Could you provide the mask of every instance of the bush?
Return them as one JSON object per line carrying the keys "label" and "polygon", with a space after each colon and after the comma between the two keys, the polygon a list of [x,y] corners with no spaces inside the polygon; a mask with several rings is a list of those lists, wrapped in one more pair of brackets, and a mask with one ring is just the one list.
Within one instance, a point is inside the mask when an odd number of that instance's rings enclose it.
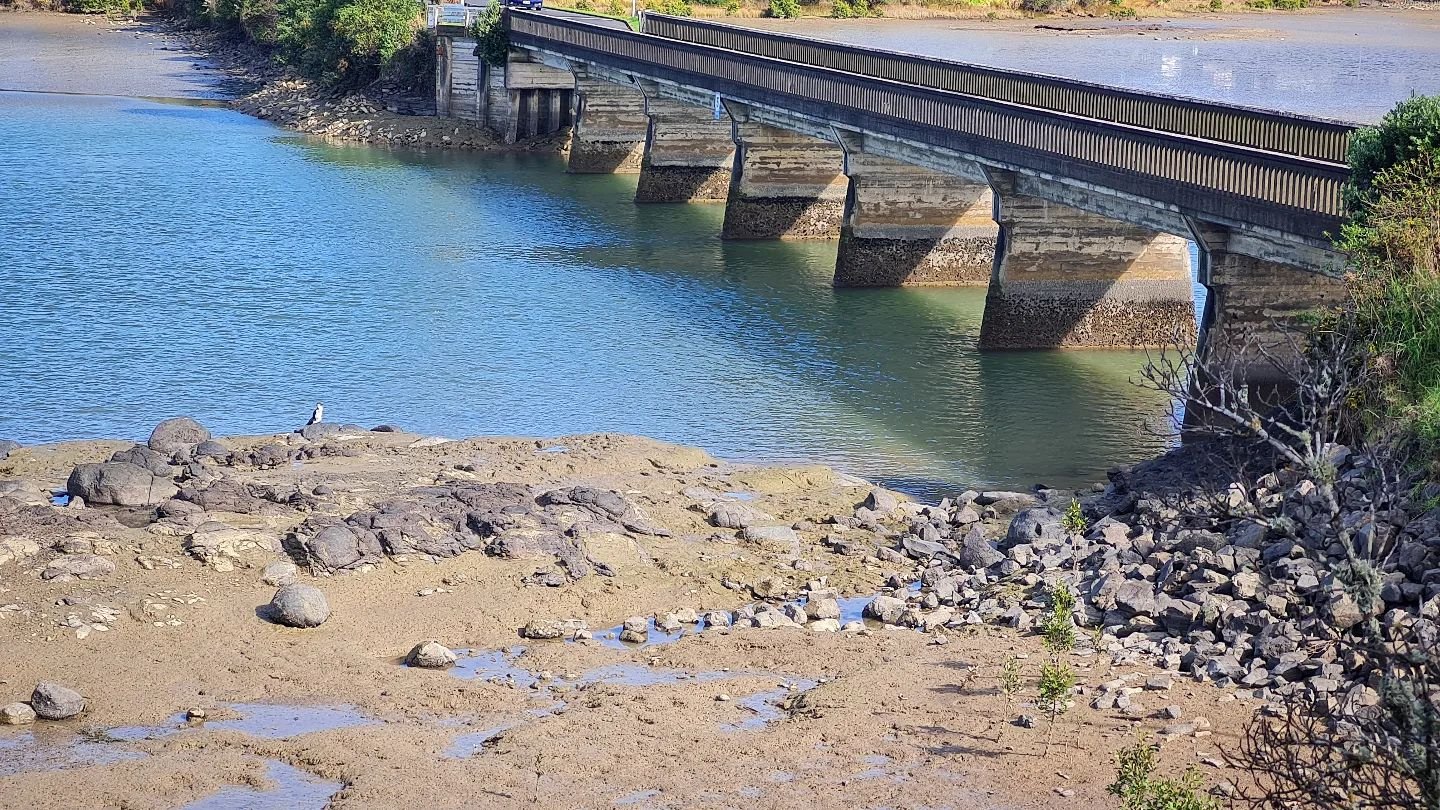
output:
{"label": "bush", "polygon": [[680,16],[684,17],[693,16],[693,8],[687,0],[655,0],[653,5],[647,4],[647,8],[657,13],[673,16]]}
{"label": "bush", "polygon": [[1345,188],[1345,198],[1351,217],[1364,218],[1368,204],[1374,199],[1373,188],[1375,177],[1382,171],[1424,155],[1440,155],[1440,96],[1418,96],[1402,102],[1384,116],[1377,126],[1360,128],[1353,136],[1347,157],[1351,168],[1351,177]]}
{"label": "bush", "polygon": [[472,26],[470,33],[477,43],[475,55],[488,65],[495,66],[505,65],[508,57],[509,47],[508,31],[504,22],[501,3],[493,2],[488,4]]}
{"label": "bush", "polygon": [[1040,14],[1060,13],[1068,9],[1071,4],[1071,0],[1020,0],[1020,7],[1023,11]]}
{"label": "bush", "polygon": [[621,0],[610,0],[605,10],[606,14],[616,17],[629,17],[629,11]]}
{"label": "bush", "polygon": [[770,0],[767,16],[775,18],[794,19],[800,17],[800,10],[797,0]]}
{"label": "bush", "polygon": [[1199,794],[1203,778],[1193,766],[1187,769],[1177,781],[1153,775],[1157,765],[1157,748],[1142,736],[1136,744],[1122,749],[1116,754],[1117,768],[1116,781],[1107,787],[1107,792],[1119,797],[1125,810],[1219,810],[1221,804],[1217,799]]}
{"label": "bush", "polygon": [[69,11],[86,14],[115,14],[132,15],[144,10],[144,0],[73,0],[65,6]]}
{"label": "bush", "polygon": [[739,0],[725,0],[724,6],[725,16],[735,16],[739,14],[741,7]]}
{"label": "bush", "polygon": [[833,0],[831,18],[844,19],[863,18],[873,16],[868,0]]}
{"label": "bush", "polygon": [[339,9],[332,24],[332,29],[342,49],[349,55],[352,66],[359,66],[378,75],[380,69],[389,63],[397,53],[412,42],[419,27],[421,7],[413,0],[356,0]]}

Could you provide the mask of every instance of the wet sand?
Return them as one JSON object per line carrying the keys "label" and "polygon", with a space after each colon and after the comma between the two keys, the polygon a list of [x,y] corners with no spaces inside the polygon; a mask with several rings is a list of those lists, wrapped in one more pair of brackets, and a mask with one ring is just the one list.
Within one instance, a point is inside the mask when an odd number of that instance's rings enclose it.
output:
{"label": "wet sand", "polygon": [[225,75],[206,65],[202,59],[185,51],[152,20],[111,20],[104,17],[42,12],[24,13],[0,12],[0,90],[110,95],[159,98],[220,99],[230,95]]}

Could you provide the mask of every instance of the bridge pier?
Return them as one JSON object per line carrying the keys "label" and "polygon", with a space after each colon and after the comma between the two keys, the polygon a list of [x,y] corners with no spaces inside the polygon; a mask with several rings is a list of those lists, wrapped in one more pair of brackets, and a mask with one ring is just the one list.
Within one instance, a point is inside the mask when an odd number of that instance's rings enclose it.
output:
{"label": "bridge pier", "polygon": [[1188,246],[1184,239],[1037,198],[1013,193],[1013,178],[998,173],[991,183],[998,198],[997,215],[1001,230],[993,277],[988,291],[979,344],[982,349],[1097,348],[1162,346],[1193,341],[1195,326]]}
{"label": "bridge pier", "polygon": [[568,71],[562,71],[532,60],[525,51],[511,51],[505,65],[499,67],[481,64],[481,83],[479,103],[482,121],[508,143],[553,133],[571,125],[574,88],[574,76]]}
{"label": "bridge pier", "polygon": [[1342,301],[1345,293],[1342,279],[1318,271],[1326,269],[1326,257],[1313,258],[1303,267],[1282,260],[1303,258],[1293,251],[1275,251],[1221,227],[1204,223],[1191,223],[1201,255],[1200,278],[1209,291],[1198,350],[1202,357],[1213,360],[1222,352],[1238,383],[1255,386],[1261,395],[1288,381],[1274,361],[1288,362],[1302,346],[1285,332],[1307,313]]}
{"label": "bridge pier", "polygon": [[833,284],[838,287],[877,287],[930,285],[977,286],[989,284],[994,261],[997,227],[994,217],[992,193],[987,183],[869,154],[841,138],[846,148],[845,170],[849,180]]}
{"label": "bridge pier", "polygon": [[635,201],[641,203],[724,202],[728,196],[735,149],[730,118],[723,114],[717,121],[711,107],[684,103],[647,92],[645,102],[648,126]]}
{"label": "bridge pier", "polygon": [[838,237],[848,185],[843,170],[843,153],[837,145],[822,139],[750,121],[744,113],[732,110],[733,136],[736,150],[721,237],[729,239],[823,239]]}
{"label": "bridge pier", "polygon": [[638,173],[641,167],[649,122],[645,112],[645,97],[640,90],[590,76],[583,66],[572,67],[575,79],[575,92],[578,98],[567,169],[573,173]]}

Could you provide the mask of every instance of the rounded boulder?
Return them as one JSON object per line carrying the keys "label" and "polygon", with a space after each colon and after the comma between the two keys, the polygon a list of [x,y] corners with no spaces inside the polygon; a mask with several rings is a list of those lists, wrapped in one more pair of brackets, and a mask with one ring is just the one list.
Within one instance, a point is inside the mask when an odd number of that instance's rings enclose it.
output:
{"label": "rounded boulder", "polygon": [[162,421],[152,432],[147,443],[152,450],[169,455],[180,450],[191,448],[212,438],[210,432],[195,420],[189,417],[176,417]]}
{"label": "rounded boulder", "polygon": [[86,700],[80,693],[68,687],[52,682],[41,682],[35,688],[31,696],[30,705],[37,717],[48,720],[61,720],[76,716],[85,710]]}
{"label": "rounded boulder", "polygon": [[295,583],[279,587],[268,606],[266,613],[269,620],[275,623],[297,628],[313,628],[322,624],[329,618],[331,611],[326,598],[322,591],[311,585]]}
{"label": "rounded boulder", "polygon": [[431,640],[416,645],[406,657],[405,662],[408,666],[421,668],[436,669],[441,669],[454,665],[457,660],[457,655],[451,650],[438,642]]}

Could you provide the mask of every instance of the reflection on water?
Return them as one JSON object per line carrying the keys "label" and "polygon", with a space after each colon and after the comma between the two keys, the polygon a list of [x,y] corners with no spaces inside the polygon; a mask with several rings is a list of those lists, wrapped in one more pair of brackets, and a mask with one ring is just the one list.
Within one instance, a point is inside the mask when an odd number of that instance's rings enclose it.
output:
{"label": "reflection on water", "polygon": [[930,55],[964,62],[1065,77],[1135,89],[1354,121],[1373,121],[1411,94],[1440,93],[1440,11],[1366,8],[1224,15],[1181,15],[1171,20],[1115,21],[1080,19],[1033,21],[926,20],[743,20],[744,24],[877,48]]}
{"label": "reflection on water", "polygon": [[183,116],[152,114],[170,108],[142,101],[0,93],[0,234],[0,392],[0,437],[36,442],[82,437],[140,437],[166,415],[192,413],[218,433],[267,432],[300,425],[318,399],[335,420],[372,424],[391,421],[427,434],[560,434],[620,430],[701,446],[723,456],[748,460],[816,460],[925,493],[975,486],[1082,483],[1157,449],[1163,403],[1129,384],[1144,357],[1126,352],[977,353],[984,293],[980,290],[833,290],[834,243],[729,243],[718,240],[721,206],[634,206],[634,177],[570,176],[553,158],[431,155],[317,145],[229,111],[185,107]]}

